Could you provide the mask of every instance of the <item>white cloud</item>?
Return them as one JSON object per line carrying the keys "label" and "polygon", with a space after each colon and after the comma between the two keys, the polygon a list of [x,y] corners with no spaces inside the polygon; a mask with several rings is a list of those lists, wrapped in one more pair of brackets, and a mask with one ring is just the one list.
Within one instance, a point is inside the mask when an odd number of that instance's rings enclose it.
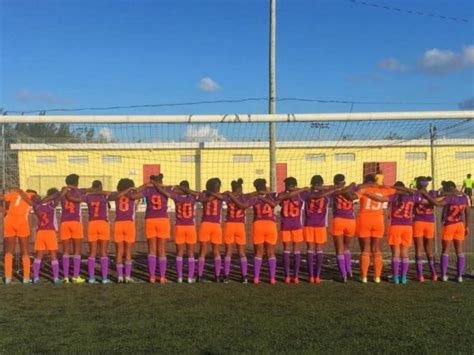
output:
{"label": "white cloud", "polygon": [[101,137],[108,141],[111,141],[113,136],[113,133],[111,129],[106,127],[104,127],[100,129],[98,133],[100,137]]}
{"label": "white cloud", "polygon": [[407,71],[407,67],[401,63],[396,59],[392,57],[389,57],[384,59],[378,63],[378,68],[384,70],[394,72],[403,72]]}
{"label": "white cloud", "polygon": [[30,90],[23,88],[18,91],[16,95],[17,100],[23,102],[37,102],[51,104],[69,104],[73,103],[73,100],[67,99],[62,98],[56,95],[49,91],[30,92]]}
{"label": "white cloud", "polygon": [[425,51],[425,52],[418,62],[419,68],[423,71],[434,74],[444,74],[460,70],[474,66],[474,45],[470,45],[468,46],[464,46],[461,51],[457,53],[449,50],[443,50],[435,48]]}
{"label": "white cloud", "polygon": [[471,97],[471,98],[461,101],[458,105],[461,110],[474,110],[474,97]]}
{"label": "white cloud", "polygon": [[199,82],[198,86],[201,91],[208,92],[214,92],[220,90],[221,88],[220,84],[211,78],[209,77],[203,77]]}
{"label": "white cloud", "polygon": [[207,142],[226,141],[225,137],[219,134],[218,128],[213,128],[208,125],[202,126],[188,126],[185,133],[184,137],[186,141],[197,142]]}

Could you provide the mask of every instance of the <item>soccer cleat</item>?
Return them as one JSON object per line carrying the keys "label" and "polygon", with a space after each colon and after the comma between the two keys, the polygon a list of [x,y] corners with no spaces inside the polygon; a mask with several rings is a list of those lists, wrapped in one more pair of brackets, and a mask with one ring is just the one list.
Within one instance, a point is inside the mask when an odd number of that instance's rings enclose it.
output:
{"label": "soccer cleat", "polygon": [[361,277],[360,279],[361,283],[367,284],[368,282],[368,281],[367,277]]}
{"label": "soccer cleat", "polygon": [[227,284],[227,283],[231,282],[230,281],[229,277],[225,277],[223,280],[223,283]]}
{"label": "soccer cleat", "polygon": [[177,283],[182,284],[183,282],[183,278],[178,278],[177,281]]}
{"label": "soccer cleat", "polygon": [[443,275],[442,277],[442,281],[445,282],[447,282],[449,279],[447,275]]}
{"label": "soccer cleat", "polygon": [[165,277],[161,277],[159,281],[161,283],[159,284],[163,284],[167,283],[167,279]]}
{"label": "soccer cleat", "polygon": [[293,280],[293,281],[295,284],[299,284],[299,278],[297,277],[296,276]]}
{"label": "soccer cleat", "polygon": [[258,277],[254,277],[253,282],[253,283],[257,285],[258,283],[259,285],[259,281],[260,282]]}
{"label": "soccer cleat", "polygon": [[124,283],[124,278],[125,277],[121,276],[117,278],[117,283]]}
{"label": "soccer cleat", "polygon": [[308,281],[310,284],[314,284],[315,282],[315,278],[314,277],[310,277]]}
{"label": "soccer cleat", "polygon": [[69,278],[63,278],[62,282],[66,284],[69,284],[70,282]]}
{"label": "soccer cleat", "polygon": [[154,284],[156,281],[156,277],[154,276],[150,276],[149,278],[149,282],[150,284]]}
{"label": "soccer cleat", "polygon": [[418,277],[418,281],[421,283],[423,283],[425,281],[424,276],[425,275],[419,275]]}
{"label": "soccer cleat", "polygon": [[72,283],[75,284],[81,284],[85,282],[86,280],[80,276],[76,277],[73,277],[72,279]]}
{"label": "soccer cleat", "polygon": [[462,276],[458,276],[457,278],[457,282],[460,283],[464,282],[463,281],[463,277]]}
{"label": "soccer cleat", "polygon": [[54,286],[55,285],[58,285],[62,283],[62,282],[59,278],[55,278],[53,281]]}
{"label": "soccer cleat", "polygon": [[23,284],[24,285],[29,285],[31,284],[31,280],[29,278],[25,278],[25,280],[24,278],[22,282]]}
{"label": "soccer cleat", "polygon": [[408,280],[407,276],[402,276],[401,279],[401,283],[403,284],[407,284]]}
{"label": "soccer cleat", "polygon": [[394,284],[399,284],[400,282],[399,276],[394,276],[393,275],[392,280]]}
{"label": "soccer cleat", "polygon": [[12,281],[11,278],[5,278],[5,283],[4,281],[5,285],[10,285]]}
{"label": "soccer cleat", "polygon": [[91,284],[95,284],[96,283],[96,279],[93,277],[92,277],[88,279],[88,283]]}
{"label": "soccer cleat", "polygon": [[321,280],[320,277],[315,277],[315,281],[313,281],[317,284],[320,284]]}
{"label": "soccer cleat", "polygon": [[130,277],[125,277],[124,281],[125,283],[126,284],[133,283],[133,279]]}
{"label": "soccer cleat", "polygon": [[103,284],[107,284],[110,283],[110,280],[107,278],[103,278],[105,279],[102,279],[101,283]]}
{"label": "soccer cleat", "polygon": [[248,284],[248,280],[247,277],[243,277],[242,279],[242,283],[244,284]]}
{"label": "soccer cleat", "polygon": [[33,285],[39,285],[40,284],[40,280],[38,279],[34,279],[33,281]]}
{"label": "soccer cleat", "polygon": [[436,274],[432,274],[431,277],[431,281],[437,281],[438,279],[438,275]]}
{"label": "soccer cleat", "polygon": [[374,277],[374,282],[377,284],[381,283],[381,278],[379,277]]}
{"label": "soccer cleat", "polygon": [[193,278],[188,278],[187,280],[188,284],[190,284],[195,283],[195,279]]}
{"label": "soccer cleat", "polygon": [[276,283],[276,279],[274,278],[270,278],[270,281],[269,281],[271,285],[274,285]]}
{"label": "soccer cleat", "polygon": [[291,278],[289,277],[285,277],[285,282],[286,284],[290,284],[291,282]]}

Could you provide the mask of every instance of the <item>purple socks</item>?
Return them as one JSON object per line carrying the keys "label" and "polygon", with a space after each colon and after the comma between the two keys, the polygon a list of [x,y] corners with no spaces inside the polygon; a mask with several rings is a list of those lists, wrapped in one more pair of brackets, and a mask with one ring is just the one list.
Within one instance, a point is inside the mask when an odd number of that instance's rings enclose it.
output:
{"label": "purple socks", "polygon": [[216,278],[220,277],[221,270],[222,264],[221,256],[219,255],[214,257],[214,266],[215,276]]}
{"label": "purple socks", "polygon": [[203,277],[204,271],[205,262],[205,258],[201,258],[201,256],[198,260],[198,277]]}
{"label": "purple socks", "polygon": [[188,277],[189,279],[193,279],[194,278],[195,268],[195,260],[193,256],[192,258],[188,258]]}
{"label": "purple socks", "polygon": [[436,259],[432,256],[433,257],[428,257],[428,261],[431,275],[436,275],[435,260]]}
{"label": "purple socks", "polygon": [[247,257],[243,256],[245,257],[241,257],[240,260],[241,272],[242,278],[246,278],[248,273],[248,268]]}
{"label": "purple socks", "polygon": [[402,260],[402,277],[406,277],[408,276],[409,262],[409,258],[407,257],[403,257]]}
{"label": "purple socks", "polygon": [[462,277],[464,273],[465,265],[465,258],[464,254],[459,254],[457,257],[457,277]]}
{"label": "purple socks", "polygon": [[95,262],[96,262],[95,258],[91,257],[89,257],[88,260],[88,268],[89,278],[93,279],[94,277],[95,279]]}
{"label": "purple socks", "polygon": [[132,261],[126,261],[125,264],[125,277],[130,278],[132,273]]}
{"label": "purple socks", "polygon": [[149,254],[148,257],[148,263],[149,275],[150,277],[154,277],[156,273],[156,255],[153,255]]}
{"label": "purple socks", "polygon": [[276,274],[276,267],[277,263],[276,261],[276,257],[271,257],[269,258],[268,259],[269,269],[269,273],[270,279],[274,279]]}
{"label": "purple socks", "polygon": [[442,276],[446,276],[447,274],[449,263],[449,254],[443,254],[442,253],[440,262],[441,274]]}
{"label": "purple socks", "polygon": [[310,278],[314,277],[314,266],[313,268],[314,262],[314,254],[313,250],[308,250],[307,253],[307,267],[308,273]]}
{"label": "purple socks", "polygon": [[301,253],[300,251],[296,251],[295,253],[294,251],[294,277],[298,279],[300,267],[301,261]]}
{"label": "purple socks", "polygon": [[230,256],[226,256],[224,260],[224,275],[227,279],[229,277],[231,268],[231,258]]}
{"label": "purple socks", "polygon": [[400,265],[401,259],[397,257],[393,257],[392,260],[392,274],[393,278],[398,278],[399,274]]}
{"label": "purple socks", "polygon": [[352,258],[350,250],[345,250],[344,253],[345,267],[346,273],[352,275]]}
{"label": "purple socks", "polygon": [[323,259],[324,255],[322,250],[318,250],[316,254],[316,277],[320,278],[322,266],[323,262]]}
{"label": "purple socks", "polygon": [[182,279],[183,275],[183,258],[179,256],[177,256],[176,259],[176,270],[178,279]]}
{"label": "purple socks", "polygon": [[286,249],[283,253],[283,258],[284,274],[285,278],[288,277],[290,277],[290,251],[286,251]]}
{"label": "purple socks", "polygon": [[100,258],[101,266],[101,273],[102,279],[107,279],[108,275],[109,258],[107,257],[102,257]]}
{"label": "purple socks", "polygon": [[79,255],[74,255],[73,260],[73,276],[74,278],[78,278],[80,274],[81,256]]}
{"label": "purple socks", "polygon": [[124,265],[122,264],[118,264],[116,265],[117,271],[117,275],[119,278],[123,278],[124,276]]}
{"label": "purple socks", "polygon": [[54,280],[57,280],[59,277],[59,264],[58,260],[52,260],[51,263],[52,271]]}
{"label": "purple socks", "polygon": [[345,255],[344,255],[340,254],[342,255],[337,255],[337,263],[339,271],[342,277],[342,278],[346,279],[347,277],[346,265],[345,260]]}
{"label": "purple socks", "polygon": [[254,257],[254,276],[255,278],[259,278],[260,277],[260,273],[262,264],[262,258],[258,257]]}
{"label": "purple socks", "polygon": [[416,257],[416,268],[417,276],[419,277],[423,276],[423,261],[421,257],[417,256]]}
{"label": "purple socks", "polygon": [[38,280],[39,278],[40,269],[41,265],[41,260],[35,258],[33,264],[33,280]]}
{"label": "purple socks", "polygon": [[69,278],[70,260],[70,256],[65,254],[65,255],[62,256],[63,270],[63,277],[65,278]]}
{"label": "purple socks", "polygon": [[159,257],[159,266],[160,278],[162,279],[166,277],[167,265],[167,258],[166,256],[164,257]]}

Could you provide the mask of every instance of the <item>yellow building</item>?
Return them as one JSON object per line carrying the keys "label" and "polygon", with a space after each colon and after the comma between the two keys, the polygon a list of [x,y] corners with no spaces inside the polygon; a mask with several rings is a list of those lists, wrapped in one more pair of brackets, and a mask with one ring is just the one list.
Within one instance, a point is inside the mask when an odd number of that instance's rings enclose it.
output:
{"label": "yellow building", "polygon": [[[231,180],[243,177],[245,191],[252,191],[252,181],[257,178],[269,178],[269,165],[268,142],[217,142],[203,143],[185,142],[181,143],[145,143],[123,144],[113,143],[91,144],[14,144],[10,147],[18,152],[20,184],[22,188],[32,188],[43,194],[49,187],[62,187],[66,175],[77,172],[81,177],[81,186],[89,186],[94,179],[103,180],[105,189],[114,189],[118,180],[123,177],[134,179],[137,185],[147,180],[150,174],[163,173],[166,184],[176,184],[183,180],[188,180],[191,186],[199,190],[204,189],[206,179],[218,176],[223,181],[223,190],[229,189]],[[394,140],[354,141],[317,141],[277,142],[277,178],[280,190],[285,176],[295,176],[301,186],[308,185],[312,175],[319,174],[330,184],[333,174],[344,173],[348,181],[360,182],[364,174],[382,171],[388,184],[400,179],[407,185],[418,175],[432,176],[430,140],[414,140],[403,142]],[[454,180],[459,186],[467,173],[474,173],[474,139],[438,139],[434,148],[434,178],[437,186],[444,180]]]}

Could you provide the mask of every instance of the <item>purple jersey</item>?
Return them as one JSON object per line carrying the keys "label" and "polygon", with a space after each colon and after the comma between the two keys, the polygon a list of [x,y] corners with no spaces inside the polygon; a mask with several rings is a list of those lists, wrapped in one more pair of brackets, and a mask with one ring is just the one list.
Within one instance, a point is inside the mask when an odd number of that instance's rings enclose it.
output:
{"label": "purple jersey", "polygon": [[88,194],[83,198],[88,207],[89,217],[89,221],[99,220],[108,221],[108,200],[107,196],[99,194]]}
{"label": "purple jersey", "polygon": [[115,221],[135,221],[135,214],[136,208],[135,210],[136,205],[135,200],[131,199],[125,195],[117,199],[111,194],[111,199],[115,200],[116,212]]}
{"label": "purple jersey", "polygon": [[[241,223],[245,223],[246,215],[245,209],[239,208],[228,196],[226,200],[227,207],[226,222]],[[242,203],[252,205],[252,201],[253,199],[242,194],[237,197],[238,201]]]}
{"label": "purple jersey", "polygon": [[285,200],[280,203],[281,209],[281,219],[280,230],[284,231],[293,230],[297,230],[302,228],[302,210],[304,201],[300,195],[297,195],[293,197]]}
{"label": "purple jersey", "polygon": [[[212,198],[211,200],[202,203],[203,207],[202,222],[221,223],[221,218],[223,201],[216,198]],[[205,193],[199,193],[199,199],[208,198],[209,196]]]}
{"label": "purple jersey", "polygon": [[409,195],[399,195],[396,194],[389,196],[390,212],[390,217],[391,225],[411,225],[413,220],[413,213],[414,205],[420,202],[421,198],[419,194]]}
{"label": "purple jersey", "polygon": [[195,225],[195,204],[197,200],[197,197],[192,195],[182,195],[171,193],[171,197],[175,203],[175,225]]}
{"label": "purple jersey", "polygon": [[[159,192],[155,187],[148,187],[143,191],[143,195],[146,200],[146,208],[145,219],[154,218],[168,218],[168,197]],[[164,188],[167,192],[171,192],[173,190],[169,187]]]}
{"label": "purple jersey", "polygon": [[56,208],[55,208],[57,204],[54,202],[50,202],[45,204],[34,204],[33,209],[38,219],[38,224],[37,229],[38,231],[43,230],[57,230]]}
{"label": "purple jersey", "polygon": [[442,217],[443,225],[449,225],[461,222],[464,222],[464,214],[465,209],[469,207],[468,197],[465,195],[453,195],[447,196],[444,200],[445,204],[443,208],[443,212]]}
{"label": "purple jersey", "polygon": [[333,218],[355,219],[354,208],[354,203],[351,199],[347,199],[343,194],[337,194],[332,198],[333,212]]}
{"label": "purple jersey", "polygon": [[[423,196],[418,192],[417,192],[421,197],[419,201],[415,202],[414,211],[414,217],[413,221],[419,221],[435,223],[434,209],[434,205],[430,204],[425,200],[423,200]],[[438,198],[439,194],[437,191],[432,190],[428,194],[434,198]]]}
{"label": "purple jersey", "polygon": [[[80,203],[69,201],[65,196],[61,200],[62,215],[61,216],[61,222],[74,221],[81,221],[81,210]],[[80,198],[84,198],[87,190],[83,189],[71,188],[69,192],[73,197]]]}
{"label": "purple jersey", "polygon": [[[275,214],[274,212],[274,208],[268,204],[264,202],[258,198],[256,198],[252,201],[254,217],[254,221],[264,220],[268,220],[276,222]],[[263,197],[269,200],[274,201],[277,199],[278,195],[277,193],[266,193]]]}
{"label": "purple jersey", "polygon": [[308,191],[303,194],[302,197],[304,199],[305,207],[305,218],[304,225],[312,227],[327,227],[328,215],[328,210],[329,198],[325,197],[312,197],[311,194],[312,192]]}

